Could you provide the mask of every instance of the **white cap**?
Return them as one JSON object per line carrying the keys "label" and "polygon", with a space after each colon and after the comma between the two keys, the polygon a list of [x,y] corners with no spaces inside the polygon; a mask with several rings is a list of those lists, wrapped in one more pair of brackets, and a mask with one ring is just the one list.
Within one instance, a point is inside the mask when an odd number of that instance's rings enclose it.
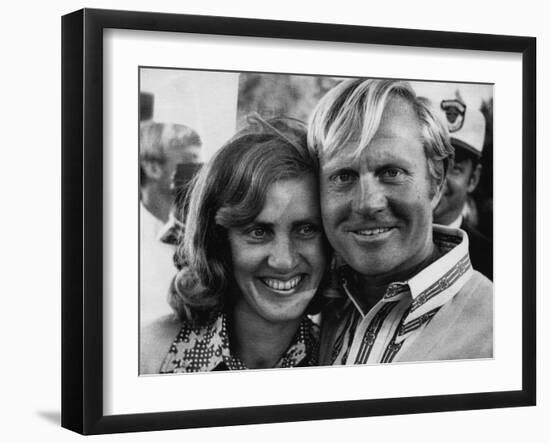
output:
{"label": "white cap", "polygon": [[467,87],[471,89],[473,85],[463,85],[454,83],[426,82],[410,82],[416,94],[429,100],[430,108],[434,114],[446,127],[450,136],[452,145],[456,148],[466,149],[479,158],[482,154],[484,142],[486,121],[484,116],[480,110],[481,101],[479,97],[473,97],[469,94],[460,93]]}

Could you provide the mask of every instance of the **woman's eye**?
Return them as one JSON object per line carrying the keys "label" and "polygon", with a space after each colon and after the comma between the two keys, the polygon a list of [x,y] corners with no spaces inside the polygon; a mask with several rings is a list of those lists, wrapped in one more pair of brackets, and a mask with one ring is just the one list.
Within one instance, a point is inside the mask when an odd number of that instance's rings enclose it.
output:
{"label": "woman's eye", "polygon": [[314,235],[318,232],[318,228],[315,225],[311,224],[307,224],[302,226],[301,226],[298,232],[302,236],[306,237],[310,237]]}
{"label": "woman's eye", "polygon": [[258,239],[263,238],[266,234],[266,233],[265,229],[261,228],[254,228],[248,232],[249,236],[250,236],[253,238]]}

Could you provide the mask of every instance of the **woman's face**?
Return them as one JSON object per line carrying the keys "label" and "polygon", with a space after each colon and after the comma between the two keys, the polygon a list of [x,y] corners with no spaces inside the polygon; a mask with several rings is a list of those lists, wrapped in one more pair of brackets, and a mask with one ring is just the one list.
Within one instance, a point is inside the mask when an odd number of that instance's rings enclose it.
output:
{"label": "woman's face", "polygon": [[237,303],[240,309],[244,309],[254,316],[271,323],[295,320],[301,317],[320,284],[326,264],[326,245],[322,228],[316,181],[311,173],[303,177],[281,180],[268,187],[264,208],[251,224],[228,230],[234,275],[241,293]]}

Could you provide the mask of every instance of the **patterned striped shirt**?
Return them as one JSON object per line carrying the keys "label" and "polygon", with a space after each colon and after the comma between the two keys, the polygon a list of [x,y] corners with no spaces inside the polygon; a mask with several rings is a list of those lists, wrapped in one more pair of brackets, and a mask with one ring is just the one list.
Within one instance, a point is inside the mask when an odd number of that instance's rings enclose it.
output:
{"label": "patterned striped shirt", "polygon": [[368,311],[361,297],[361,289],[355,273],[347,265],[338,270],[339,283],[349,299],[339,311],[324,318],[321,348],[321,364],[335,364],[333,365],[391,363],[400,352],[404,352],[415,340],[443,305],[453,298],[469,279],[473,272],[468,252],[468,238],[464,231],[434,225],[433,234],[434,242],[443,255],[406,281],[390,283],[381,299]]}

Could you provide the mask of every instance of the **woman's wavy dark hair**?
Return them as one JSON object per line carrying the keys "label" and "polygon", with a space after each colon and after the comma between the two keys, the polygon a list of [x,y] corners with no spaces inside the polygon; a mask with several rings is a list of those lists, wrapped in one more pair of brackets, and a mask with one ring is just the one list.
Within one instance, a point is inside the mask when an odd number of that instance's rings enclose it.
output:
{"label": "woman's wavy dark hair", "polygon": [[[184,265],[173,280],[169,296],[169,304],[181,320],[196,322],[208,321],[232,304],[236,286],[233,276],[227,229],[248,224],[253,221],[263,209],[267,191],[270,185],[282,179],[299,177],[309,173],[316,174],[318,169],[317,159],[307,149],[306,125],[298,120],[283,117],[266,120],[257,115],[247,117],[248,125],[228,141],[200,171],[190,189],[184,206],[186,214],[185,231],[183,239],[177,247],[176,260]],[[318,312],[320,306],[317,294],[310,304],[308,313]]]}

